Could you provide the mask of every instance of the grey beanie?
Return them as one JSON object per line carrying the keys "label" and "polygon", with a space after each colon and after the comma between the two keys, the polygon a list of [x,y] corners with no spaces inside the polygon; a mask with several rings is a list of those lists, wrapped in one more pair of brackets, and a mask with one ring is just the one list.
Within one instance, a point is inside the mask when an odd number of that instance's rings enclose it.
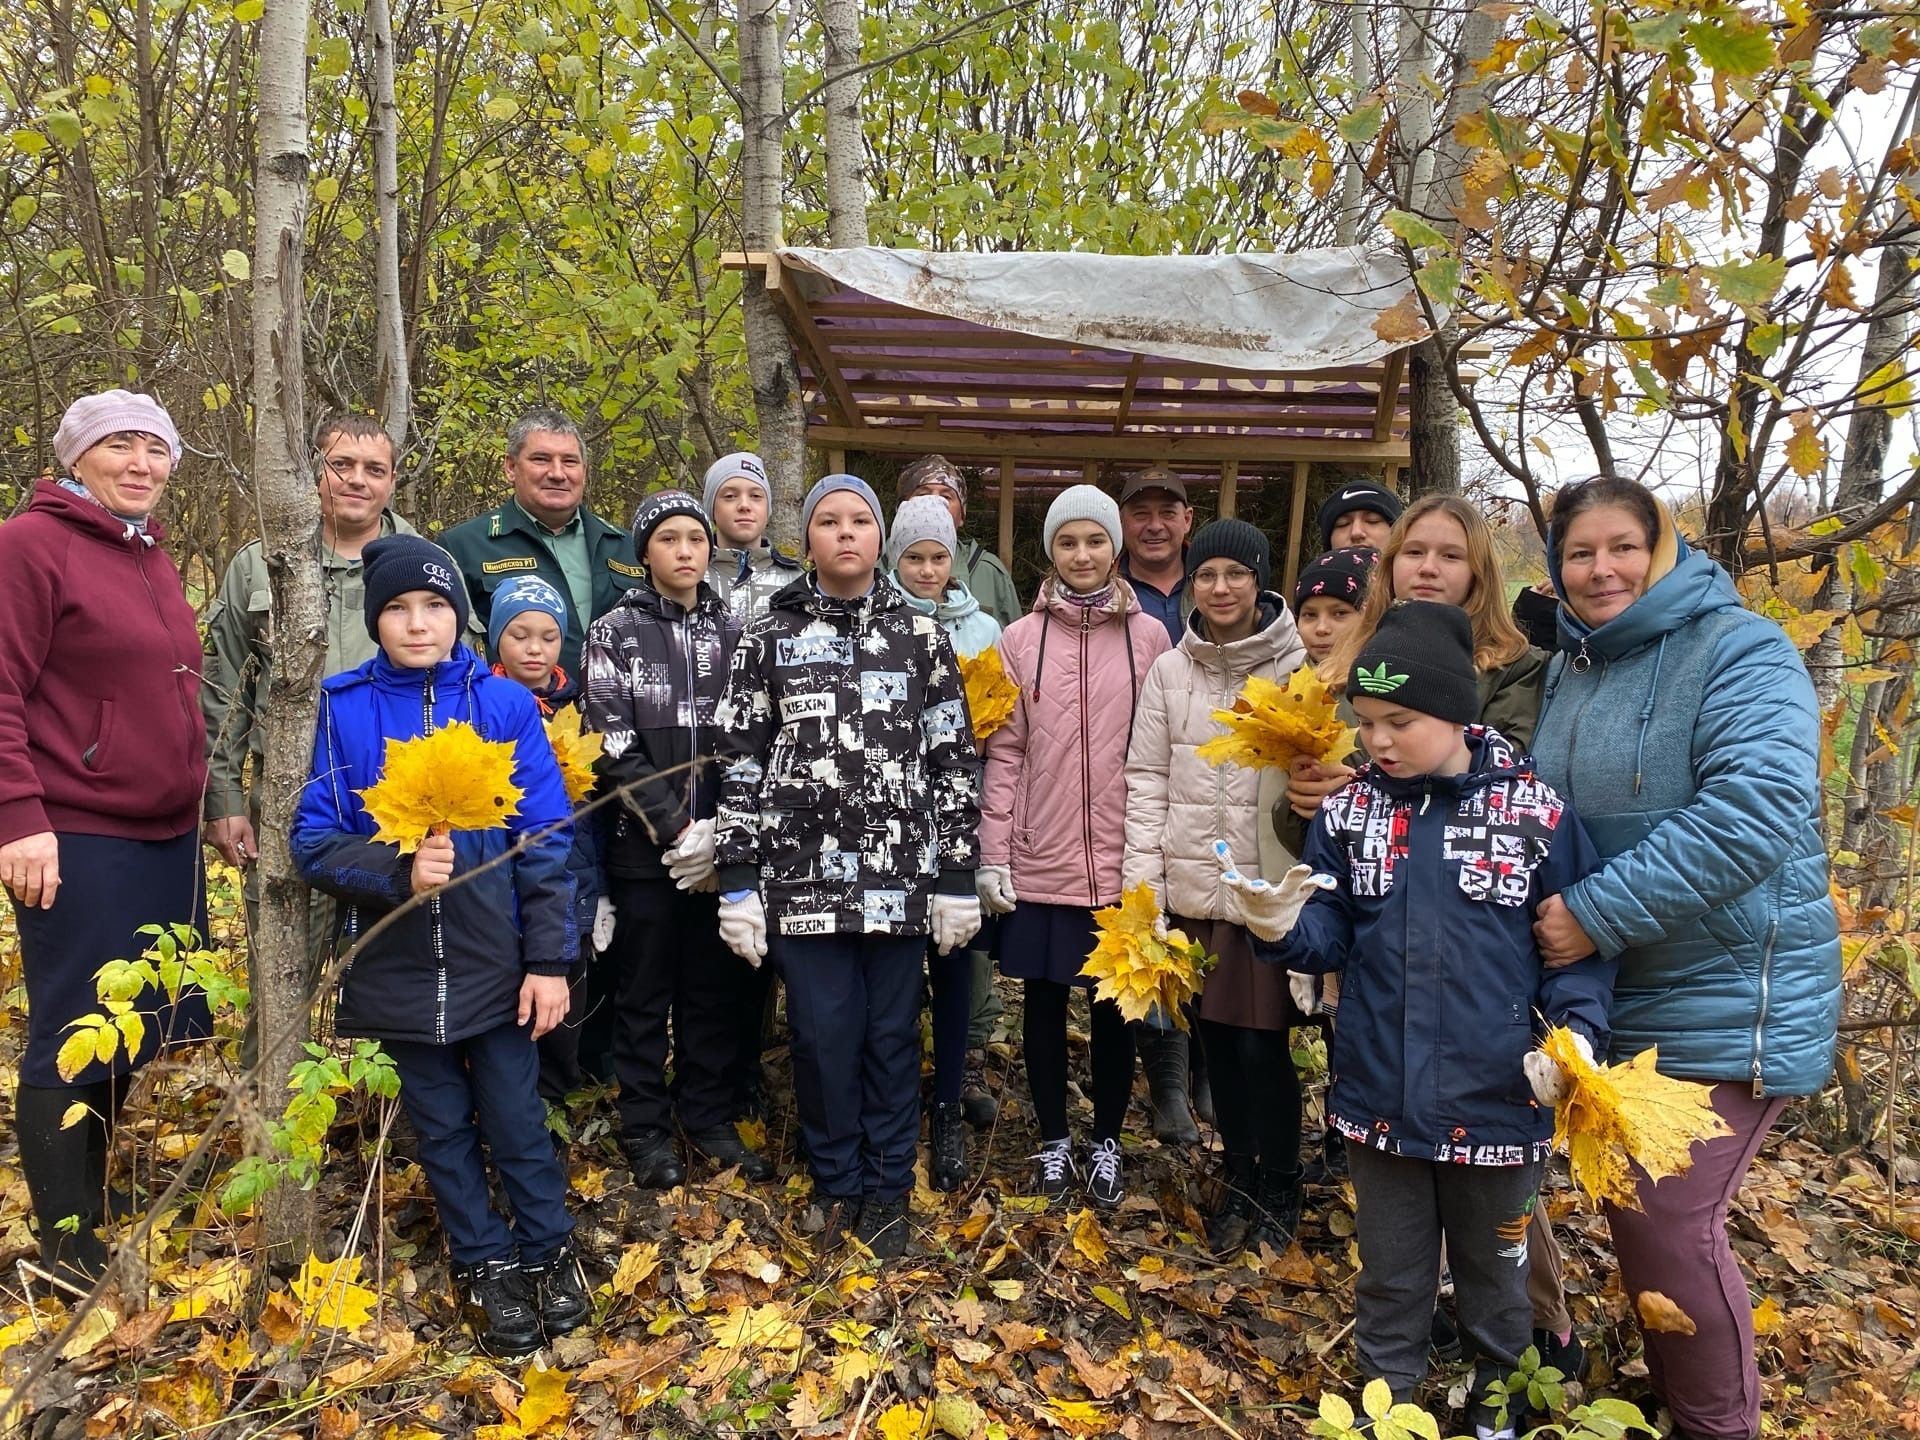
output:
{"label": "grey beanie", "polygon": [[720,489],[731,479],[743,477],[758,487],[771,507],[773,494],[763,461],[757,455],[750,452],[735,452],[718,458],[705,472],[702,495],[702,506],[710,516]]}
{"label": "grey beanie", "polygon": [[933,541],[945,547],[951,556],[957,553],[957,536],[948,505],[937,495],[921,495],[904,501],[896,510],[887,545],[888,568],[897,569],[902,557],[909,548],[922,541]]}
{"label": "grey beanie", "polygon": [[884,514],[877,496],[868,483],[859,477],[849,474],[837,473],[825,476],[814,485],[804,500],[801,515],[802,550],[807,549],[805,537],[810,529],[812,515],[821,501],[831,494],[842,491],[849,491],[859,496],[872,511],[880,530],[881,548],[884,555],[887,541],[887,528]]}
{"label": "grey beanie", "polygon": [[1116,555],[1122,550],[1122,528],[1119,508],[1115,500],[1095,486],[1080,483],[1061,492],[1050,505],[1043,525],[1043,547],[1050,560],[1053,540],[1060,529],[1068,523],[1080,520],[1094,521],[1107,531]]}

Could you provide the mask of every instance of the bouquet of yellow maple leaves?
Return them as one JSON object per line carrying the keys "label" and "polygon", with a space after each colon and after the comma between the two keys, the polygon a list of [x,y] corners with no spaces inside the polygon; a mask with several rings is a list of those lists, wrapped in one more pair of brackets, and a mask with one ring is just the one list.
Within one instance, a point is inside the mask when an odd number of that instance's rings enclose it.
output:
{"label": "bouquet of yellow maple leaves", "polygon": [[1656,1070],[1657,1050],[1651,1047],[1621,1065],[1590,1062],[1567,1027],[1552,1027],[1540,1048],[1561,1067],[1569,1089],[1556,1108],[1555,1146],[1568,1151],[1574,1180],[1594,1202],[1605,1200],[1625,1209],[1640,1209],[1633,1167],[1635,1163],[1655,1180],[1690,1169],[1692,1144],[1732,1133],[1710,1104],[1710,1087],[1661,1076]]}
{"label": "bouquet of yellow maple leaves", "polygon": [[1095,998],[1113,1001],[1127,1020],[1143,1020],[1156,1009],[1182,1029],[1186,1029],[1185,1005],[1201,990],[1205,974],[1215,962],[1204,947],[1177,930],[1157,933],[1161,910],[1150,885],[1143,882],[1124,892],[1120,904],[1094,912],[1099,937],[1080,973],[1095,980]]}
{"label": "bouquet of yellow maple leaves", "polygon": [[604,738],[602,733],[585,729],[577,706],[570,704],[558,709],[544,721],[545,729],[559,767],[570,805],[577,807],[587,798],[597,780],[592,765],[602,752]]}
{"label": "bouquet of yellow maple leaves", "polygon": [[958,661],[976,741],[982,743],[1011,718],[1019,696],[1019,690],[1006,675],[998,647],[991,644],[974,656],[962,657]]}
{"label": "bouquet of yellow maple leaves", "polygon": [[387,740],[382,777],[377,783],[358,792],[367,812],[377,825],[374,840],[396,844],[403,854],[415,853],[429,834],[500,828],[517,810],[524,791],[513,783],[514,749],[510,742],[485,740],[470,724],[452,720],[433,733],[410,740]]}
{"label": "bouquet of yellow maple leaves", "polygon": [[1339,719],[1337,698],[1309,666],[1303,665],[1282,685],[1260,676],[1250,676],[1230,708],[1213,710],[1211,718],[1227,727],[1225,733],[1197,747],[1198,757],[1214,765],[1233,763],[1249,768],[1287,769],[1298,756],[1320,761],[1343,761],[1355,746],[1355,731]]}

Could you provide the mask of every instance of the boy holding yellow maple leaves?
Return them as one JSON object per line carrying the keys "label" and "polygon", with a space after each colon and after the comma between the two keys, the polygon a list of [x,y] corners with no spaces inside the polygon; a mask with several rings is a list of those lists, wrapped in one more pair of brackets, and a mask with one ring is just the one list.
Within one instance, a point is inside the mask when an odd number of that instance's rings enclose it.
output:
{"label": "boy holding yellow maple leaves", "polygon": [[[1356,1338],[1362,1372],[1388,1381],[1396,1401],[1409,1401],[1428,1369],[1429,1326],[1445,1242],[1464,1339],[1477,1360],[1469,1417],[1480,1440],[1506,1440],[1517,1428],[1491,1387],[1512,1371],[1532,1339],[1526,1244],[1563,1080],[1558,1066],[1534,1052],[1540,1017],[1574,1030],[1587,1059],[1605,1047],[1615,964],[1594,958],[1547,970],[1532,932],[1535,906],[1598,868],[1597,854],[1571,809],[1500,732],[1480,724],[1471,621],[1459,607],[1415,599],[1389,608],[1351,666],[1348,690],[1370,761],[1324,803],[1310,826],[1302,866],[1274,886],[1226,871],[1256,937],[1259,958],[1288,966],[1303,1009],[1312,1009],[1312,975],[1339,971],[1343,990],[1330,1067],[1329,1123],[1345,1137],[1356,1202],[1362,1270],[1355,1289]],[[1285,913],[1308,885],[1317,890],[1293,918]]]}
{"label": "boy holding yellow maple leaves", "polygon": [[[455,1281],[481,1346],[496,1355],[522,1355],[586,1322],[592,1306],[572,1244],[564,1173],[547,1135],[534,1042],[564,1019],[579,943],[568,864],[571,806],[534,698],[521,685],[494,675],[459,639],[468,620],[469,600],[451,556],[417,535],[373,541],[364,551],[365,619],[381,650],[372,660],[323,683],[312,769],[290,832],[292,855],[305,881],[341,899],[342,942],[355,948],[339,989],[334,1025],[340,1035],[378,1039],[393,1060],[451,1255]],[[387,839],[387,809],[376,820],[368,796],[394,762],[389,742],[414,742],[458,725],[459,768],[482,780],[498,818],[488,826]],[[481,1144],[486,1145],[513,1210],[512,1228],[492,1206]],[[427,897],[365,943],[354,945],[362,933],[418,897]],[[420,789],[450,790],[466,776],[436,773]],[[510,775],[486,775],[510,746]],[[406,797],[429,809],[432,796]]]}

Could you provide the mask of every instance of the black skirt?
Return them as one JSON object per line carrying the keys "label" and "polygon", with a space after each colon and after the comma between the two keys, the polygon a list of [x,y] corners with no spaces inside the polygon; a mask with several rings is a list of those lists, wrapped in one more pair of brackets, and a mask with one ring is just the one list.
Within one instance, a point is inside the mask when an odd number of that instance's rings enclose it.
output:
{"label": "black skirt", "polygon": [[55,1059],[75,1020],[92,1013],[106,1013],[96,990],[95,972],[114,959],[138,960],[154,939],[137,933],[143,925],[189,923],[204,938],[208,926],[199,832],[195,830],[163,842],[69,833],[58,833],[60,885],[51,909],[14,905],[29,1007],[27,1044],[19,1071],[22,1083],[45,1087],[89,1084],[139,1069],[161,1050],[205,1038],[212,1030],[205,996],[190,986],[172,1003],[161,989],[150,987],[133,1002],[146,1024],[139,1051],[129,1055],[123,1043],[108,1065],[95,1060],[70,1081],[59,1076]]}
{"label": "black skirt", "polygon": [[1047,980],[1059,984],[1092,986],[1093,982],[1079,973],[1099,936],[1091,908],[1021,901],[1007,916],[1001,917],[996,953],[1001,973],[1011,978]]}

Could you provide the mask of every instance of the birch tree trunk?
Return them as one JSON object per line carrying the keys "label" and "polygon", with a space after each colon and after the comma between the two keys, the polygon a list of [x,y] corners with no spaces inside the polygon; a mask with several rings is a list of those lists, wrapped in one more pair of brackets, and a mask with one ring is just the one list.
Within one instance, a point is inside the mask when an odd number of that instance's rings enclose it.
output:
{"label": "birch tree trunk", "polygon": [[836,249],[868,245],[864,134],[861,106],[862,90],[860,28],[860,0],[820,0],[819,10],[825,37],[825,123],[824,130],[829,241]]}
{"label": "birch tree trunk", "polygon": [[399,265],[399,186],[397,172],[398,109],[396,105],[391,0],[368,0],[368,21],[373,55],[371,108],[374,163],[376,350],[383,421],[393,444],[396,465],[404,449],[411,416],[411,388]]}
{"label": "birch tree trunk", "polygon": [[[310,1032],[308,891],[294,870],[286,839],[311,756],[318,691],[325,659],[324,599],[318,555],[320,512],[305,435],[303,343],[303,245],[309,171],[306,66],[309,0],[268,0],[258,41],[256,227],[252,272],[253,473],[271,582],[270,634],[274,657],[264,718],[265,764],[262,779],[261,922],[251,963],[252,998],[262,1039],[253,1097],[261,1115],[279,1115],[286,1102],[289,1072]],[[312,1195],[291,1185],[280,1185],[264,1200],[264,1241],[272,1261],[298,1259],[311,1233]]]}
{"label": "birch tree trunk", "polygon": [[[800,547],[799,520],[804,481],[804,415],[797,362],[777,304],[755,271],[744,272],[742,306],[750,383],[758,427],[758,452],[767,466],[775,489],[769,532],[775,544]],[[777,0],[739,0],[737,25],[743,141],[742,232],[747,251],[772,251],[782,242],[784,76]]]}

